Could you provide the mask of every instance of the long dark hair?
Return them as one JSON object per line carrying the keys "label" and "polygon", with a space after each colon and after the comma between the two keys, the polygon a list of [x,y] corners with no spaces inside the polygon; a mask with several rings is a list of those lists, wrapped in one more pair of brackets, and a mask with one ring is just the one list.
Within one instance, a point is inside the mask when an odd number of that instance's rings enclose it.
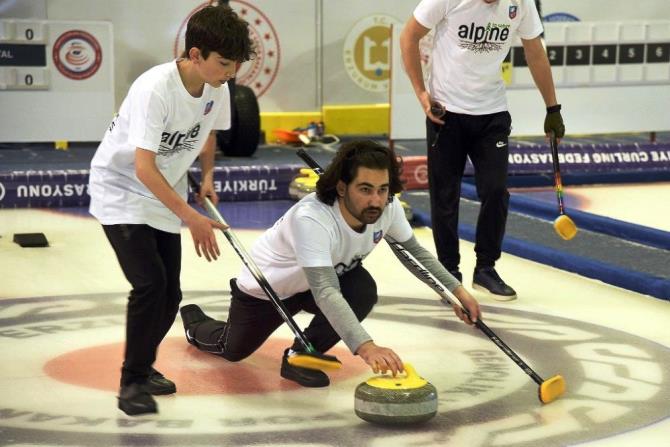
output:
{"label": "long dark hair", "polygon": [[389,174],[389,198],[392,199],[393,195],[401,191],[403,187],[400,177],[402,164],[391,149],[371,140],[355,140],[342,145],[330,164],[317,182],[316,189],[318,199],[329,205],[333,205],[337,196],[336,186],[340,180],[348,185],[353,181],[357,174],[359,166],[371,169],[387,169]]}

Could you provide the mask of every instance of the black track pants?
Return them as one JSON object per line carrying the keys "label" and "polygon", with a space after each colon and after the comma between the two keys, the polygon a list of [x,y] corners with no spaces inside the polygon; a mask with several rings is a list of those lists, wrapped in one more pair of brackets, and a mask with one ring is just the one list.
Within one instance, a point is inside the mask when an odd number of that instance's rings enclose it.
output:
{"label": "black track pants", "polygon": [[511,117],[507,111],[486,115],[466,115],[447,112],[444,126],[438,126],[427,119],[428,168],[433,234],[439,261],[449,270],[457,270],[460,260],[458,230],[459,205],[462,177],[468,155],[474,167],[477,193],[481,203],[476,230],[475,252],[478,266],[493,266],[501,254],[501,246],[504,235],[510,195],[507,190],[508,159],[509,151],[508,142],[511,126]]}
{"label": "black track pants", "polygon": [[158,347],[174,322],[182,296],[180,288],[181,245],[180,235],[161,231],[145,225],[103,225],[103,229],[115,252],[124,274],[132,287],[128,300],[126,326],[126,343],[121,380],[122,385],[145,381],[156,358]]}
{"label": "black track pants", "polygon": [[[249,296],[238,289],[234,278],[231,282],[231,304],[227,322],[212,320],[194,324],[188,328],[190,335],[194,338],[199,349],[221,356],[230,361],[238,361],[244,359],[257,350],[284,321],[270,301]],[[292,316],[303,310],[315,316],[303,333],[316,350],[323,353],[334,346],[341,339],[317,306],[310,291],[306,291],[281,300]],[[368,315],[377,301],[376,283],[369,273],[363,267],[359,266],[339,277],[340,287],[344,297],[360,321]],[[293,349],[304,350],[296,338],[293,345]]]}

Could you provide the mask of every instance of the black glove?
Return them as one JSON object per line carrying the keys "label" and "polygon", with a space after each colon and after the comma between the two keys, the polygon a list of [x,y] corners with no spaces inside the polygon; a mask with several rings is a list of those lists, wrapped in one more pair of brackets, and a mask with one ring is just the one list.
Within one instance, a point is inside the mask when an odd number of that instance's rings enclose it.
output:
{"label": "black glove", "polygon": [[561,104],[558,104],[547,108],[547,112],[544,123],[544,130],[547,135],[552,131],[554,132],[557,138],[563,138],[565,132],[565,128],[562,117],[560,112],[561,108]]}

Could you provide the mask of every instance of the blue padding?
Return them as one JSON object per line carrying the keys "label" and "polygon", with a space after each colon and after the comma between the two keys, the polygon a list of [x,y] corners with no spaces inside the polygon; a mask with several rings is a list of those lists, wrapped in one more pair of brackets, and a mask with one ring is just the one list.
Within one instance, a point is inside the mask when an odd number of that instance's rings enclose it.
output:
{"label": "blue padding", "polygon": [[528,243],[518,239],[506,237],[503,243],[503,250],[512,254],[561,269],[599,280],[609,284],[666,300],[670,300],[670,280],[646,274],[625,269],[592,259],[556,250],[542,246]]}
{"label": "blue padding", "polygon": [[[641,183],[664,182],[670,181],[670,170],[653,171],[649,170],[642,170],[638,171],[620,171],[609,173],[579,173],[575,174],[563,173],[562,178],[563,185],[623,184],[628,183]],[[509,174],[507,181],[508,187],[539,187],[554,186],[554,181],[553,172],[549,172],[545,174]],[[474,176],[464,176],[463,181],[469,184],[474,184]]]}
{"label": "blue padding", "polygon": [[[670,232],[630,223],[573,209],[566,209],[566,213],[574,222],[578,229],[588,230],[639,243],[645,245],[662,249],[670,250]],[[515,194],[510,197],[510,210],[553,222],[558,216],[558,204],[553,204],[521,195]],[[471,200],[478,200],[476,189],[473,185],[463,182],[462,187],[462,196]]]}
{"label": "blue padding", "polygon": [[[623,288],[670,301],[670,280],[638,272],[628,270],[588,258],[576,255],[535,244],[531,244],[516,238],[505,237],[502,248],[506,252],[527,259],[579,274],[583,276],[599,280]],[[459,224],[459,237],[474,243],[475,235],[475,228],[471,225]],[[431,220],[428,214],[417,210],[413,210],[415,222],[431,227]]]}

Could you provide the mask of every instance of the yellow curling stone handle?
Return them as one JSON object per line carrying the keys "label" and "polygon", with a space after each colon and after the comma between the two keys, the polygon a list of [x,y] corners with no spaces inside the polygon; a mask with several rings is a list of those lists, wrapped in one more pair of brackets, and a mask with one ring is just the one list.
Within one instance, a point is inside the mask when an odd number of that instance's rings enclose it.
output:
{"label": "yellow curling stone handle", "polygon": [[386,374],[372,377],[366,381],[367,384],[373,387],[385,389],[414,389],[423,387],[428,383],[426,380],[419,376],[410,363],[403,363],[404,370],[404,374],[401,374],[395,377]]}

